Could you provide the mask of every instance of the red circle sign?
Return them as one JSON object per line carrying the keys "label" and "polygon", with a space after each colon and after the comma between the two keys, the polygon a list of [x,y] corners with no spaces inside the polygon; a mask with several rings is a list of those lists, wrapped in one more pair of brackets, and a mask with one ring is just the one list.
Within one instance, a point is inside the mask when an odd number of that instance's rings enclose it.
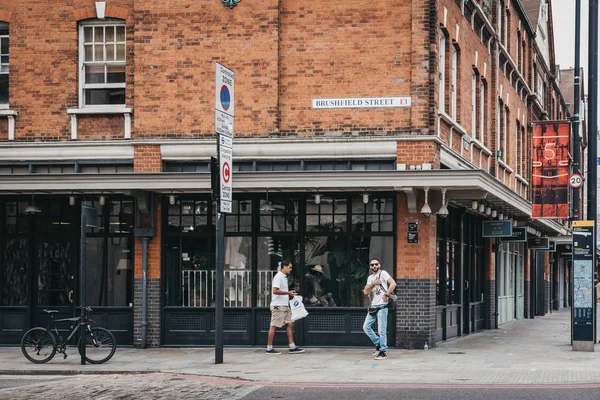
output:
{"label": "red circle sign", "polygon": [[222,170],[222,174],[223,180],[226,184],[227,183],[230,181],[231,174],[230,173],[230,167],[228,162],[224,162]]}
{"label": "red circle sign", "polygon": [[571,175],[569,179],[569,183],[571,187],[576,189],[581,187],[583,184],[583,177],[579,174],[576,173],[576,174]]}

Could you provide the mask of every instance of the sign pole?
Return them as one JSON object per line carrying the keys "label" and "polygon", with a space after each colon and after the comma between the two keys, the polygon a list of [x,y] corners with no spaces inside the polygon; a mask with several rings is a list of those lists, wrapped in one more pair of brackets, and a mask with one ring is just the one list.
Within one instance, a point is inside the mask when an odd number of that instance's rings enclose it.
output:
{"label": "sign pole", "polygon": [[86,350],[85,342],[86,340],[86,328],[82,325],[85,314],[85,309],[86,305],[85,301],[86,297],[86,228],[87,225],[86,220],[85,208],[82,203],[81,214],[81,221],[80,266],[80,319],[81,317],[80,325],[81,329],[80,334],[81,336],[79,346],[79,352],[81,357],[80,364],[85,366]]}
{"label": "sign pole", "polygon": [[232,174],[233,168],[232,157],[233,151],[234,117],[235,106],[234,97],[234,72],[220,64],[216,62],[215,89],[215,131],[217,135],[217,154],[218,162],[211,160],[211,178],[213,193],[213,199],[217,201],[216,236],[216,256],[215,325],[215,364],[223,364],[224,304],[224,272],[225,252],[224,225],[225,213],[232,213]]}

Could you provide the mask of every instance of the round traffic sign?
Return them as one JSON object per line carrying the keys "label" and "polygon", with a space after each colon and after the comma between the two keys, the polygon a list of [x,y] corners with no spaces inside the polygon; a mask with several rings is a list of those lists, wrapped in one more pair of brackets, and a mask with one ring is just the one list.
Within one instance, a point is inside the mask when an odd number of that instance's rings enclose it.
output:
{"label": "round traffic sign", "polygon": [[572,188],[576,189],[581,187],[583,183],[583,178],[580,174],[574,173],[576,174],[571,175],[569,179],[569,183]]}
{"label": "round traffic sign", "polygon": [[230,173],[230,167],[228,162],[225,162],[223,165],[222,172],[223,180],[226,184],[227,183],[230,181],[231,174]]}
{"label": "round traffic sign", "polygon": [[231,98],[229,90],[227,86],[223,85],[220,91],[220,98],[221,104],[224,110],[226,111],[228,110],[230,106]]}

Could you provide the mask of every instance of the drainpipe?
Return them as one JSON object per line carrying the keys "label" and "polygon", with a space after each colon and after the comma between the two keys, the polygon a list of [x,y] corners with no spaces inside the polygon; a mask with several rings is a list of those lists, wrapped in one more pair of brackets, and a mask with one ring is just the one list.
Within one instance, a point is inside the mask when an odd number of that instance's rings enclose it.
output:
{"label": "drainpipe", "polygon": [[[148,307],[147,294],[147,282],[148,260],[148,241],[154,237],[154,198],[153,194],[134,192],[138,205],[137,210],[136,227],[134,230],[134,236],[142,238],[142,287],[141,300],[142,310],[141,333],[141,340],[140,347],[144,350],[147,346]],[[139,228],[140,214],[148,215],[150,219],[150,228]]]}
{"label": "drainpipe", "polygon": [[142,246],[142,311],[141,334],[141,348],[144,349],[146,348],[147,340],[147,324],[148,326],[147,317],[147,269],[148,237],[144,236],[142,239],[143,248]]}

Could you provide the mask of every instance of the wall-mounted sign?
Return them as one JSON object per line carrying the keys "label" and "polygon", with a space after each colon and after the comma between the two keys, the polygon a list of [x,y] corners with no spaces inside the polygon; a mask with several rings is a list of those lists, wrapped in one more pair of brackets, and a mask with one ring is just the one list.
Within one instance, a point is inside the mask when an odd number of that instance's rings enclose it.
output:
{"label": "wall-mounted sign", "polygon": [[530,237],[527,242],[528,244],[528,249],[545,250],[549,250],[550,245],[549,242],[550,242],[548,237]]}
{"label": "wall-mounted sign", "polygon": [[508,220],[503,220],[499,221],[482,221],[482,237],[511,237],[513,230],[512,225],[512,221]]}
{"label": "wall-mounted sign", "polygon": [[549,245],[547,249],[539,249],[536,251],[547,252],[556,252],[556,242],[554,241],[549,241]]}
{"label": "wall-mounted sign", "polygon": [[318,99],[312,99],[312,109],[329,109],[352,108],[386,108],[411,107],[411,97],[372,97],[370,98],[340,98]]}
{"label": "wall-mounted sign", "polygon": [[418,243],[418,222],[408,222],[408,243]]}
{"label": "wall-mounted sign", "polygon": [[527,242],[527,235],[526,228],[524,227],[516,227],[518,228],[513,228],[511,237],[502,237],[501,240],[503,242]]}

